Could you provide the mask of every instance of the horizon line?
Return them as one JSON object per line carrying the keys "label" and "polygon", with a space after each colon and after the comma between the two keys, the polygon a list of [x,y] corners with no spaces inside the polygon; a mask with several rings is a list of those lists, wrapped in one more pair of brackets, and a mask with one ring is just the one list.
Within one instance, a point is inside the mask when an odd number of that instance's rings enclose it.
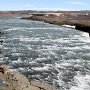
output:
{"label": "horizon line", "polygon": [[0,12],[5,11],[5,12],[14,11],[90,11],[89,9],[85,9],[77,10],[61,10],[63,9],[59,10],[61,9],[56,10],[52,9],[54,10],[47,10],[49,9],[44,10],[34,9],[26,10],[28,9],[23,9],[21,10],[0,10]]}

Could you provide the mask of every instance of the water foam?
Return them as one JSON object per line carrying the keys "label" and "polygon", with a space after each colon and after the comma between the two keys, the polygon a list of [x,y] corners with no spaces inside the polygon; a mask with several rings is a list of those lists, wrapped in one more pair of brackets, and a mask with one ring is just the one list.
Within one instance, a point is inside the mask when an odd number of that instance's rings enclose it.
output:
{"label": "water foam", "polygon": [[70,90],[90,90],[90,75],[84,75],[84,76],[79,74],[79,72],[74,78],[74,80],[76,84],[76,86],[72,86]]}
{"label": "water foam", "polygon": [[27,29],[32,30],[49,30],[47,29],[52,30],[60,30],[62,28],[49,28],[51,27],[45,28],[47,27],[43,28],[36,27],[34,28],[29,28],[23,27],[19,27],[15,28],[14,27],[7,29],[4,31],[9,31],[20,30],[24,30],[22,29],[29,30]]}
{"label": "water foam", "polygon": [[85,37],[89,37],[89,33],[83,32],[80,34]]}
{"label": "water foam", "polygon": [[33,70],[40,71],[48,71],[49,70],[49,66],[43,66],[45,67],[40,67],[32,68]]}
{"label": "water foam", "polygon": [[71,28],[75,29],[75,26],[67,25],[61,25],[64,27]]}

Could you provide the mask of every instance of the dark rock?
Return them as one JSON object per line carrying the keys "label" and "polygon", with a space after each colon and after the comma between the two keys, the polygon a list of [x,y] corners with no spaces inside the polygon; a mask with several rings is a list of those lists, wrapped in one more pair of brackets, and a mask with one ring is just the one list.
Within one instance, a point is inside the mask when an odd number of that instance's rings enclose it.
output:
{"label": "dark rock", "polygon": [[3,74],[4,74],[4,70],[1,66],[0,68],[0,72]]}
{"label": "dark rock", "polygon": [[81,24],[76,24],[76,25],[75,29],[80,30],[86,32],[88,32],[90,37],[90,26]]}
{"label": "dark rock", "polygon": [[2,39],[0,42],[3,43]]}

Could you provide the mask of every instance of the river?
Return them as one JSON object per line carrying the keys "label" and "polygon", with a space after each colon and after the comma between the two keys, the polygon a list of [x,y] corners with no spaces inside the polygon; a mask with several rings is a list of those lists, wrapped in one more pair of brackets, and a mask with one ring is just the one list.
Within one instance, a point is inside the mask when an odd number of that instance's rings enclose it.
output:
{"label": "river", "polygon": [[12,69],[20,72],[27,76],[28,79],[32,80],[36,80],[48,82],[50,84],[52,84],[56,86],[62,90],[90,90],[90,38],[86,36],[89,35],[83,32],[73,29],[64,27],[50,24],[42,22],[37,21],[23,20],[18,18],[12,17],[14,18],[6,18],[0,19],[0,31],[4,33],[0,39],[3,40],[3,43],[0,43],[0,48],[1,52],[0,57],[0,65],[4,64],[9,65]]}

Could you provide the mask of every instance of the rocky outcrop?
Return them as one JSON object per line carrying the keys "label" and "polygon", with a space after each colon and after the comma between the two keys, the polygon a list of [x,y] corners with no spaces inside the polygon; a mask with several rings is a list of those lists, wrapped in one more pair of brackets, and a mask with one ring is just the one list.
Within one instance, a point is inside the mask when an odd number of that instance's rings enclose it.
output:
{"label": "rocky outcrop", "polygon": [[76,25],[75,29],[80,30],[86,32],[88,32],[90,35],[90,26],[81,24],[76,24]]}
{"label": "rocky outcrop", "polygon": [[19,73],[12,70],[7,66],[4,65],[0,67],[0,80],[2,81],[3,85],[2,87],[4,88],[1,90],[59,90],[57,88],[53,86],[43,82],[36,81],[32,81],[28,80],[25,76]]}

